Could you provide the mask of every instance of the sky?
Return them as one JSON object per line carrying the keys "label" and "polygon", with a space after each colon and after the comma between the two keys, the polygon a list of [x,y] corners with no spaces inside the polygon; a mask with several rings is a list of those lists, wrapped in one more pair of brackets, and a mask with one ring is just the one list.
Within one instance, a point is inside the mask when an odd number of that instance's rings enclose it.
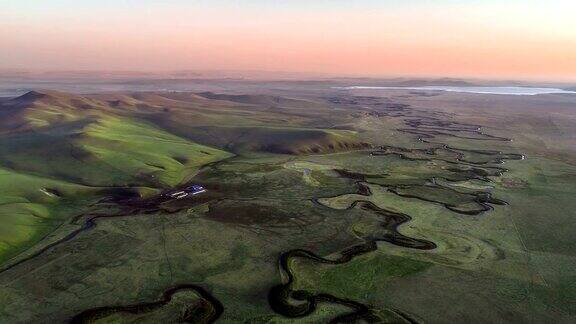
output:
{"label": "sky", "polygon": [[428,76],[576,80],[576,1],[572,0],[467,0],[210,0],[2,0],[0,4],[0,69],[42,71],[79,70],[135,71],[219,70],[250,70],[318,73],[348,76]]}

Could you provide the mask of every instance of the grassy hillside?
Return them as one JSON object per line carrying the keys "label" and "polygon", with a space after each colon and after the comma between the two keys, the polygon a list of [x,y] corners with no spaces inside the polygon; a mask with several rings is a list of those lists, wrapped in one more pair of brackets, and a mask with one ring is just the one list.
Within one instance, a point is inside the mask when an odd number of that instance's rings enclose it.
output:
{"label": "grassy hillside", "polygon": [[362,141],[357,137],[355,132],[339,130],[281,128],[277,127],[262,127],[240,130],[244,137],[238,139],[233,145],[259,151],[283,154],[291,154],[295,155],[327,153],[341,151],[366,148],[370,146],[368,143]]}
{"label": "grassy hillside", "polygon": [[106,103],[95,99],[53,91],[31,91],[19,97],[3,102],[0,106],[0,133],[8,133],[18,131],[24,131],[53,126],[81,120],[86,118],[103,115],[108,108]]}
{"label": "grassy hillside", "polygon": [[239,154],[248,154],[252,152],[264,152],[280,154],[302,155],[307,154],[320,154],[366,148],[371,145],[362,140],[356,132],[345,130],[302,128],[298,127],[267,126],[263,125],[253,126],[192,126],[174,121],[166,121],[158,122],[165,128],[193,140],[217,147]]}
{"label": "grassy hillside", "polygon": [[325,153],[366,148],[369,144],[361,140],[355,131],[301,127],[308,124],[322,124],[323,120],[318,114],[326,108],[317,102],[262,95],[238,95],[153,92],[103,94],[88,96],[75,95],[54,91],[33,91],[19,97],[2,101],[0,108],[0,167],[3,186],[0,197],[0,219],[3,225],[0,231],[0,260],[9,258],[40,240],[80,210],[87,201],[96,200],[103,195],[99,190],[111,187],[125,187],[148,193],[173,186],[188,180],[204,165],[230,157],[232,152],[249,155],[253,152],[296,155]]}
{"label": "grassy hillside", "polygon": [[[196,170],[199,166],[227,156],[228,154],[190,141],[176,136],[140,119],[144,114],[116,107],[114,103],[119,100],[124,104],[142,108],[143,106],[163,112],[159,104],[167,104],[157,98],[165,98],[155,94],[135,95],[110,95],[106,97],[98,96],[94,98],[51,91],[33,91],[4,103],[0,111],[4,116],[4,134],[0,138],[0,164],[16,170],[57,179],[96,186],[115,186],[138,185],[161,186],[174,185]],[[149,99],[149,104],[139,99]]]}
{"label": "grassy hillside", "polygon": [[189,141],[170,134],[145,123],[125,118],[106,117],[95,120],[77,122],[33,132],[18,133],[0,138],[0,164],[19,171],[91,186],[139,186],[162,187],[177,184],[193,173],[202,165],[230,156],[228,153]]}
{"label": "grassy hillside", "polygon": [[64,221],[66,217],[71,215],[79,210],[81,205],[94,196],[94,189],[79,185],[20,173],[0,167],[0,224],[0,262],[4,261],[30,245],[44,236]]}
{"label": "grassy hillside", "polygon": [[142,185],[147,183],[158,186],[172,186],[181,182],[192,175],[203,165],[231,156],[229,153],[206,146],[191,142],[156,128],[144,123],[116,118],[108,118],[92,124],[85,128],[83,135],[78,142],[83,149],[98,160],[112,167],[120,173],[119,178],[109,181],[113,183],[140,180]]}
{"label": "grassy hillside", "polygon": [[116,112],[104,101],[54,92],[32,92],[8,102],[2,108],[4,132],[0,136],[0,220],[2,224],[0,231],[0,262],[12,256],[45,236],[86,205],[86,201],[99,199],[102,195],[101,190],[110,187],[130,187],[142,192],[151,192],[176,185],[189,179],[204,165],[229,157],[230,153],[193,142],[169,133],[135,117]]}

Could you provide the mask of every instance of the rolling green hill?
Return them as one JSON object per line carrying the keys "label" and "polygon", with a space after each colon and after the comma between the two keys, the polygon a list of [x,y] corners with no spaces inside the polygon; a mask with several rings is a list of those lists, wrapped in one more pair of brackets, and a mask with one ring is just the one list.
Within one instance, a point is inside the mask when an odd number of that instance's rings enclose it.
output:
{"label": "rolling green hill", "polygon": [[0,140],[0,218],[3,224],[0,233],[0,261],[10,257],[45,236],[78,211],[79,205],[86,204],[86,200],[96,200],[102,197],[100,188],[119,187],[135,188],[142,193],[150,193],[184,182],[193,176],[203,165],[227,158],[232,154],[179,137],[135,117],[130,117],[124,112],[118,113],[104,101],[50,91],[46,92],[32,92],[7,102],[2,108],[2,132]]}
{"label": "rolling green hill", "polygon": [[[84,96],[52,91],[32,91],[19,97],[3,101],[0,107],[0,167],[3,184],[0,211],[3,227],[0,233],[0,260],[8,258],[47,235],[74,214],[80,205],[101,198],[103,188],[130,188],[147,195],[185,182],[192,178],[203,165],[229,158],[234,154],[247,155],[258,152],[295,155],[324,153],[367,148],[369,144],[361,140],[355,131],[315,128],[304,128],[301,124],[322,122],[316,116],[317,112],[308,112],[302,109],[309,104],[322,111],[322,104],[301,100],[259,95],[234,95],[148,92],[103,94]],[[19,186],[9,186],[13,182],[18,182]]]}

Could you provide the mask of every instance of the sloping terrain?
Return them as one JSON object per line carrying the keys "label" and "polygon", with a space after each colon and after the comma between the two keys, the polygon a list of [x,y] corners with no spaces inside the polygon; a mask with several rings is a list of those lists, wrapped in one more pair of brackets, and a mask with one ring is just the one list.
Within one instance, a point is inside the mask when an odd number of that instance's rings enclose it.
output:
{"label": "sloping terrain", "polygon": [[86,203],[89,198],[95,194],[95,189],[59,180],[54,180],[22,173],[7,169],[0,168],[0,221],[2,225],[0,229],[0,262],[4,262],[10,257],[30,246],[59,225],[69,215]]}
{"label": "sloping terrain", "polygon": [[355,132],[342,130],[306,129],[271,127],[265,127],[251,128],[248,127],[244,128],[235,128],[228,130],[220,128],[216,131],[226,131],[236,134],[241,134],[230,140],[227,145],[234,150],[238,148],[271,153],[299,155],[308,154],[323,154],[351,150],[369,148],[370,144],[359,140]]}
{"label": "sloping terrain", "polygon": [[356,132],[347,130],[325,129],[315,129],[295,127],[269,126],[262,125],[256,126],[190,126],[177,121],[164,121],[159,123],[173,131],[192,140],[211,145],[238,154],[253,152],[262,152],[297,155],[310,154],[322,154],[369,148],[370,144],[362,140]]}
{"label": "sloping terrain", "polygon": [[[6,259],[45,236],[76,212],[76,203],[99,199],[104,188],[130,188],[144,196],[186,182],[204,165],[230,157],[235,153],[261,152],[300,155],[323,153],[365,148],[370,145],[360,140],[353,131],[313,129],[297,127],[314,117],[305,115],[294,116],[292,108],[299,110],[311,102],[270,96],[250,95],[219,95],[211,93],[152,92],[99,94],[89,96],[42,90],[29,92],[19,97],[2,101],[0,108],[0,163],[4,187],[17,180],[23,185],[3,191],[1,210],[3,222],[0,257]],[[270,105],[276,107],[275,112],[269,112]],[[287,118],[296,125],[286,125]]]}
{"label": "sloping terrain", "polygon": [[5,102],[1,109],[2,131],[0,138],[0,162],[2,193],[0,200],[0,215],[2,219],[2,231],[0,237],[0,260],[7,258],[45,236],[71,216],[79,211],[78,207],[87,205],[87,201],[102,199],[102,189],[115,187],[134,188],[142,194],[149,194],[185,181],[196,173],[202,165],[230,157],[229,153],[184,139],[160,129],[149,123],[113,111],[106,101],[51,91],[43,92],[32,92]]}
{"label": "sloping terrain", "polygon": [[29,132],[20,132],[0,138],[0,164],[18,171],[90,186],[131,186],[135,185],[157,187],[173,185],[183,180],[186,174],[193,174],[201,165],[227,157],[227,153],[177,137],[148,124],[125,118],[104,117],[96,119],[89,119]]}
{"label": "sloping terrain", "polygon": [[242,94],[238,95],[232,94],[221,94],[209,92],[203,92],[196,95],[201,97],[213,100],[225,101],[255,106],[259,106],[265,108],[275,108],[282,109],[280,108],[299,109],[308,109],[312,107],[318,108],[320,104],[307,100],[298,99],[281,97],[281,96],[264,95]]}

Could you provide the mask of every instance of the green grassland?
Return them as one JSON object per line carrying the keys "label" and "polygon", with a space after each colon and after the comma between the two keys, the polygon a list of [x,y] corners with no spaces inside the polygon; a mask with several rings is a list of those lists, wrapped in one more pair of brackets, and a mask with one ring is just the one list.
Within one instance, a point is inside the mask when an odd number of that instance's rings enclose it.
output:
{"label": "green grassland", "polygon": [[194,174],[202,165],[230,156],[228,153],[183,139],[144,123],[124,118],[105,117],[86,124],[70,125],[33,132],[13,135],[3,139],[0,151],[0,159],[4,164],[21,171],[41,176],[62,179],[90,186],[122,186],[135,185],[157,187],[174,185],[181,182],[187,177]]}
{"label": "green grassland", "polygon": [[[0,174],[2,227],[0,260],[7,260],[40,240],[71,217],[80,213],[89,203],[102,198],[103,189],[118,187],[132,187],[144,195],[149,195],[185,181],[194,175],[201,166],[230,157],[230,153],[192,142],[164,131],[146,122],[124,116],[117,116],[104,110],[98,110],[88,113],[68,105],[59,93],[57,102],[51,97],[32,104],[25,100],[23,104],[32,105],[30,109],[20,109],[22,123],[29,125],[31,129],[9,132],[0,136],[0,163],[3,167]],[[53,118],[53,114],[61,114],[67,118]]]}
{"label": "green grassland", "polygon": [[[489,155],[466,151],[461,162],[453,151],[439,150],[434,153],[412,149],[435,147],[399,130],[407,118],[423,118],[437,111],[405,111],[403,115],[376,115],[372,112],[391,113],[380,106],[367,103],[345,106],[331,105],[324,97],[302,100],[264,96],[173,93],[97,95],[81,101],[89,111],[76,112],[71,100],[60,94],[50,102],[74,117],[47,120],[43,114],[26,113],[35,121],[0,135],[0,250],[5,266],[9,257],[13,261],[79,228],[80,223],[69,223],[74,216],[122,209],[122,203],[98,203],[111,188],[128,188],[140,193],[142,202],[154,201],[160,191],[192,182],[204,185],[209,192],[197,198],[164,201],[158,206],[95,219],[93,226],[16,266],[2,269],[0,276],[0,321],[10,323],[41,322],[66,322],[81,312],[100,307],[121,307],[158,301],[169,288],[187,284],[200,285],[224,306],[217,323],[324,323],[354,310],[349,304],[321,301],[309,315],[293,318],[282,315],[269,306],[269,289],[288,280],[278,263],[282,253],[299,248],[330,260],[337,260],[346,250],[377,238],[377,249],[336,264],[300,257],[290,259],[289,266],[295,278],[291,288],[312,295],[324,294],[366,305],[374,322],[569,323],[576,319],[576,288],[573,271],[576,266],[575,224],[576,165],[539,154],[501,164],[493,163]],[[210,322],[207,301],[193,291],[180,291],[167,304],[137,312],[109,312],[98,320],[102,323],[143,323],[176,322],[195,311],[199,322]],[[382,210],[411,217],[396,229],[401,235],[435,243],[435,249],[424,250],[380,239],[394,232],[383,225],[384,216],[357,205],[358,200],[370,202]],[[530,143],[480,140],[438,135],[433,140],[455,148],[523,153]],[[458,212],[478,209],[478,194],[489,193],[508,204],[487,203],[491,209],[473,215]],[[404,154],[370,155],[382,145],[406,148]],[[450,120],[472,117],[440,113],[432,115]],[[497,135],[514,137],[515,133],[500,130]]]}
{"label": "green grassland", "polygon": [[62,222],[66,215],[74,214],[74,209],[80,207],[91,193],[90,188],[57,180],[48,179],[0,168],[0,191],[2,195],[0,202],[0,216],[2,224],[0,231],[0,260],[4,261],[16,254],[26,247],[30,246],[32,242],[39,240]]}

